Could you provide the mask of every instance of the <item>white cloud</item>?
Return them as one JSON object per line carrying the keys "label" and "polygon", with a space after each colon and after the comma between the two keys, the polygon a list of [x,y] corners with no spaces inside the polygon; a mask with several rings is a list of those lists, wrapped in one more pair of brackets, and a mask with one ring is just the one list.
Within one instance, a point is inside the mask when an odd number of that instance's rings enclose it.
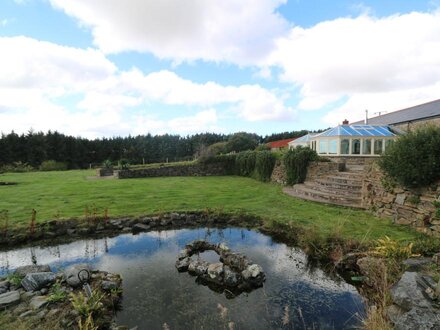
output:
{"label": "white cloud", "polygon": [[64,0],[49,0],[53,6],[78,19],[82,24],[91,28],[95,44],[106,53],[115,53],[132,50],[151,53],[160,58],[165,58],[177,61],[192,60],[226,61],[241,64],[258,63],[272,50],[274,38],[284,33],[288,27],[287,21],[276,11],[279,6],[287,2],[287,0],[185,0],[124,0],[78,0],[74,1]]}
{"label": "white cloud", "polygon": [[343,18],[322,22],[308,29],[297,27],[291,29],[289,36],[278,39],[276,51],[271,54],[269,62],[280,67],[283,71],[280,79],[294,84],[301,89],[300,109],[308,110],[319,109],[339,100],[348,99],[344,105],[331,112],[324,118],[326,123],[334,124],[345,118],[361,119],[365,109],[377,109],[390,111],[438,98],[438,83],[440,79],[440,10],[432,13],[412,13],[379,18],[368,16],[368,12],[356,18]]}
{"label": "white cloud", "polygon": [[[109,136],[118,134],[127,135],[136,131],[156,133],[192,133],[200,131],[219,131],[217,107],[227,110],[232,115],[249,121],[262,120],[275,120],[288,118],[294,113],[292,109],[284,105],[283,98],[274,92],[257,85],[225,86],[213,82],[197,83],[182,78],[170,71],[159,71],[146,75],[136,68],[129,71],[121,71],[98,50],[66,47],[25,37],[0,38],[0,77],[0,131],[7,132],[13,129],[18,132],[25,132],[30,128],[46,131],[50,129],[70,134],[90,137]],[[175,118],[163,120],[157,110],[161,105],[180,106],[182,114],[174,114]],[[187,110],[198,114],[188,116],[183,112]],[[167,118],[173,117],[167,114]]]}

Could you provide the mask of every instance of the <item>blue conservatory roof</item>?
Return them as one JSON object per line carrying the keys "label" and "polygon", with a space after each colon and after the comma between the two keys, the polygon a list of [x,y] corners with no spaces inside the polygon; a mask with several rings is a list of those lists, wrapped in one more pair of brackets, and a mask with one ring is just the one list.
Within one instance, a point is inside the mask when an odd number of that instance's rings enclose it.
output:
{"label": "blue conservatory roof", "polygon": [[388,126],[383,126],[361,125],[340,125],[330,129],[316,136],[319,137],[346,136],[371,137],[392,137],[397,136],[390,129]]}

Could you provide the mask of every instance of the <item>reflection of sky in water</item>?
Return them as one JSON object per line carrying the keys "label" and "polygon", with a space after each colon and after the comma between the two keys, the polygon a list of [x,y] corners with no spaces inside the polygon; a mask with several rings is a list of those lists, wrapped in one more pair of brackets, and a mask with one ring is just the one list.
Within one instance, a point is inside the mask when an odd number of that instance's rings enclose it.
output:
{"label": "reflection of sky in water", "polygon": [[[242,229],[200,229],[184,230],[143,233],[138,235],[125,234],[116,237],[96,240],[83,240],[59,246],[26,248],[0,253],[0,272],[8,272],[19,266],[29,264],[34,260],[40,264],[49,264],[54,268],[62,268],[78,262],[89,262],[99,269],[122,274],[124,289],[123,310],[118,313],[118,323],[134,326],[138,325],[140,329],[160,329],[165,322],[173,329],[225,329],[230,321],[235,323],[236,329],[300,328],[329,329],[352,328],[359,324],[359,315],[364,310],[361,298],[353,287],[339,280],[331,278],[319,269],[308,269],[306,257],[302,251],[273,242],[270,237],[253,231]],[[174,266],[177,253],[186,244],[195,239],[207,239],[211,242],[226,242],[234,250],[244,254],[263,267],[268,277],[263,287],[248,294],[242,294],[234,299],[226,299],[225,295],[214,292],[208,288],[195,283],[195,278],[185,273],[178,273]],[[223,319],[219,312],[218,303],[227,308],[227,315]],[[283,318],[288,325],[283,326]]]}

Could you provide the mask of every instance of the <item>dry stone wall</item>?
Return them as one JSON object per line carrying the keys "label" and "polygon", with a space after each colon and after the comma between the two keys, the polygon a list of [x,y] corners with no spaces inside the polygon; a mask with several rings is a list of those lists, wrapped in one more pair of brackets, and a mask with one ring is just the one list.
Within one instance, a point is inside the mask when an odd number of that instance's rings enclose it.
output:
{"label": "dry stone wall", "polygon": [[402,187],[393,185],[380,169],[375,163],[367,167],[363,182],[362,191],[362,202],[364,207],[372,211],[380,217],[391,218],[394,223],[404,225],[408,225],[413,227],[418,231],[435,236],[440,236],[440,218],[436,217],[436,208],[433,204],[434,201],[440,201],[440,181],[439,183],[426,188],[414,190],[406,189]]}
{"label": "dry stone wall", "polygon": [[226,175],[226,169],[220,164],[194,164],[196,165],[174,166],[166,166],[154,168],[134,169],[123,170],[115,171],[115,177],[120,179],[133,178],[158,177],[192,176],[219,176]]}
{"label": "dry stone wall", "polygon": [[344,170],[345,168],[345,164],[340,162],[323,162],[313,161],[315,162],[310,162],[308,166],[307,171],[306,181],[313,181],[316,179],[321,178],[326,175],[336,174],[337,173]]}

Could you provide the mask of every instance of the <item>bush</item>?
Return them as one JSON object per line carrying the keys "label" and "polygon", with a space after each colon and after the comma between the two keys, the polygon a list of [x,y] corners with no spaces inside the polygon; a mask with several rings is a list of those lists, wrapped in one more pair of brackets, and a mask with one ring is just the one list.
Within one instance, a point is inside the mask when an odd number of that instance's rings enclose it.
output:
{"label": "bush", "polygon": [[48,161],[43,161],[40,166],[40,170],[43,171],[60,171],[67,170],[67,164],[62,162],[58,162],[54,160],[46,160]]}
{"label": "bush", "polygon": [[269,181],[274,167],[275,166],[276,158],[274,154],[272,152],[268,151],[261,151],[256,153],[255,169],[255,173],[258,180],[263,181]]}
{"label": "bush", "polygon": [[390,147],[389,145],[384,154],[379,161],[379,166],[392,178],[398,183],[409,188],[423,187],[432,184],[440,179],[440,127],[428,126],[423,128],[410,132],[400,137]]}
{"label": "bush", "polygon": [[198,162],[201,164],[220,164],[225,170],[226,174],[232,175],[235,174],[236,160],[236,155],[234,154],[229,154],[225,155],[219,155],[206,158],[199,158]]}
{"label": "bush", "polygon": [[104,168],[108,169],[112,169],[113,168],[113,164],[112,164],[111,160],[107,159],[102,163],[104,164],[102,164]]}
{"label": "bush", "polygon": [[239,152],[249,150],[254,150],[258,145],[258,135],[243,132],[239,132],[231,136],[227,142],[226,147],[227,152]]}
{"label": "bush", "polygon": [[124,170],[128,170],[130,166],[129,160],[125,159],[121,159],[119,162],[119,169]]}
{"label": "bush", "polygon": [[256,160],[256,156],[257,152],[253,151],[245,151],[239,153],[236,158],[236,171],[238,175],[243,176],[249,176],[247,177],[253,176],[255,168]]}
{"label": "bush", "polygon": [[299,146],[295,148],[288,151],[285,155],[283,160],[286,169],[287,179],[287,184],[291,185],[304,182],[307,174],[307,168],[310,161],[318,160],[318,154],[313,150],[307,147]]}
{"label": "bush", "polygon": [[0,167],[0,173],[11,172],[29,172],[34,170],[34,168],[30,165],[26,163],[19,162],[15,162],[9,165],[4,165]]}

